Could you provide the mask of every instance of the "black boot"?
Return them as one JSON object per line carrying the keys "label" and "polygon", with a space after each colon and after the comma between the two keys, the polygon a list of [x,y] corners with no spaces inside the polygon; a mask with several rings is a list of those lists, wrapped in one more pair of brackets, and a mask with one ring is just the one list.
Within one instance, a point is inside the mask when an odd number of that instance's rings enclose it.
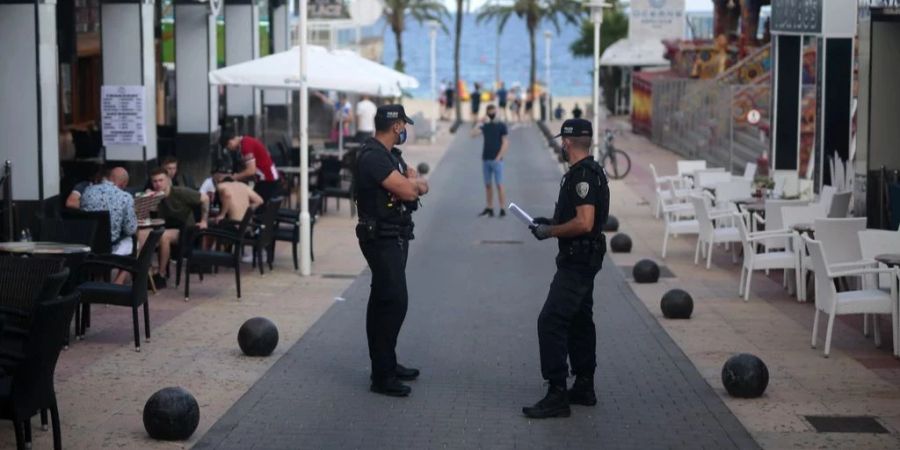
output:
{"label": "black boot", "polygon": [[370,387],[370,391],[388,396],[399,397],[404,397],[409,395],[411,391],[411,387],[404,385],[397,377],[394,377],[378,381],[373,381]]}
{"label": "black boot", "polygon": [[503,218],[504,217],[506,216],[506,213],[504,209],[500,209],[499,212],[499,217]]}
{"label": "black boot", "polygon": [[491,208],[486,208],[477,216],[481,217],[485,216],[489,217],[493,217],[494,215],[493,209]]}
{"label": "black boot", "polygon": [[550,385],[547,393],[544,398],[531,407],[525,407],[522,409],[525,416],[535,419],[539,419],[555,417],[569,417],[571,413],[565,387],[561,387]]}
{"label": "black boot", "polygon": [[589,377],[577,376],[572,388],[568,392],[569,403],[574,404],[588,406],[592,406],[596,405],[597,401],[593,383],[593,377]]}
{"label": "black boot", "polygon": [[395,372],[398,379],[402,381],[410,381],[414,380],[418,377],[420,373],[419,369],[405,367],[399,364],[396,364]]}

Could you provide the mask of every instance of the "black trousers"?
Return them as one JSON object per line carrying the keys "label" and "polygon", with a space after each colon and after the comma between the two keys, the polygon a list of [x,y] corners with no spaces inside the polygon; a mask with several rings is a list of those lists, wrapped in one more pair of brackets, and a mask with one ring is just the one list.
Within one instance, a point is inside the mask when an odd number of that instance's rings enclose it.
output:
{"label": "black trousers", "polygon": [[596,365],[596,333],[592,315],[594,279],[599,269],[575,268],[558,265],[557,271],[551,284],[547,299],[538,318],[538,331],[542,377],[553,385],[564,387],[568,373],[567,358],[571,361],[572,373],[579,376],[593,376]]}
{"label": "black trousers", "polygon": [[280,181],[257,181],[254,185],[254,190],[266,203],[273,197],[281,195],[281,188]]}
{"label": "black trousers", "polygon": [[395,350],[398,336],[407,311],[408,297],[405,272],[408,255],[409,243],[407,239],[393,238],[383,238],[360,243],[360,247],[372,273],[372,279],[366,319],[366,327],[373,380],[380,381],[394,376],[397,362]]}

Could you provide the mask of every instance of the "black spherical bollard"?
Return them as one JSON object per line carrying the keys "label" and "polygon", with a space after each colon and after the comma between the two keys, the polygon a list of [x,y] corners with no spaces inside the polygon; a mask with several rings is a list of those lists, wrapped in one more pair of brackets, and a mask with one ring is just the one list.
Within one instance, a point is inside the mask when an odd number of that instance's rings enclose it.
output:
{"label": "black spherical bollard", "polygon": [[195,398],[185,389],[178,387],[167,387],[156,392],[149,398],[144,407],[143,414],[143,422],[145,429],[151,438],[159,440],[186,440],[193,434],[199,423],[199,406]]}
{"label": "black spherical bollard", "polygon": [[613,215],[609,215],[606,222],[603,227],[603,231],[612,232],[617,232],[619,228],[619,222],[617,218]]}
{"label": "black spherical bollard", "polygon": [[425,175],[429,173],[430,167],[427,163],[423,162],[417,165],[417,170],[420,175]]}
{"label": "black spherical bollard", "polygon": [[632,240],[627,234],[623,233],[618,233],[611,238],[610,243],[610,247],[613,253],[629,253],[632,248]]}
{"label": "black spherical bollard", "polygon": [[761,396],[764,392],[767,386],[769,378],[768,370],[764,362],[754,355],[742,353],[729,358],[723,367],[722,372],[722,381],[724,386],[730,395],[734,397],[745,398],[755,398]]}
{"label": "black spherical bollard", "polygon": [[672,289],[663,295],[660,306],[664,317],[671,319],[689,319],[693,310],[693,299],[686,291],[679,289]]}
{"label": "black spherical bollard", "polygon": [[277,328],[273,322],[268,319],[261,317],[257,317],[247,320],[241,327],[238,334],[238,342],[241,349],[246,356],[269,356],[277,346],[279,337]]}
{"label": "black spherical bollard", "polygon": [[639,261],[633,268],[632,274],[634,279],[637,283],[653,283],[657,282],[660,275],[660,271],[658,266],[653,260],[644,259]]}

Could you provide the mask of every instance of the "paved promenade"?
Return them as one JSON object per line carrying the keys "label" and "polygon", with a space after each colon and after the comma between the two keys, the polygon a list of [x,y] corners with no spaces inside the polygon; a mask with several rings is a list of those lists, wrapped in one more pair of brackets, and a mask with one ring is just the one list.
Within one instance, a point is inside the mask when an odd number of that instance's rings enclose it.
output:
{"label": "paved promenade", "polygon": [[[410,397],[398,400],[369,393],[364,321],[369,275],[364,271],[341,297],[263,377],[210,429],[194,448],[264,449],[301,448],[756,448],[754,441],[635,295],[617,267],[609,260],[597,280],[595,312],[598,334],[597,408],[573,407],[572,418],[532,422],[521,416],[520,407],[538,400],[545,392],[538,365],[536,320],[552,276],[555,242],[536,242],[524,226],[512,218],[475,218],[483,206],[480,166],[480,139],[468,139],[465,127],[448,150],[432,181],[432,191],[417,216],[417,239],[412,243],[409,267],[410,308],[397,351],[402,363],[423,370]],[[536,215],[550,215],[561,175],[534,127],[514,129],[507,164],[508,197]]]}

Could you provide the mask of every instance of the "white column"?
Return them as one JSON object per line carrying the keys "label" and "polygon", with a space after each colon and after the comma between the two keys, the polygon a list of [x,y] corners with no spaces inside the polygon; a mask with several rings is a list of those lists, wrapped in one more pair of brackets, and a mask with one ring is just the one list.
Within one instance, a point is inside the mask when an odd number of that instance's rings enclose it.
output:
{"label": "white column", "polygon": [[[272,47],[275,53],[286,51],[290,48],[290,34],[288,5],[282,1],[282,3],[276,7],[276,0],[269,0],[272,7],[269,18],[271,31]],[[265,105],[288,105],[290,102],[290,91],[280,90],[265,90],[263,94],[263,100]]]}
{"label": "white column", "polygon": [[[260,56],[259,41],[259,16],[257,0],[225,0],[224,10],[225,14],[225,64],[228,66],[255,59]],[[226,91],[226,116],[257,116],[260,112],[260,102],[259,91],[251,87],[241,87],[227,86]]]}
{"label": "white column", "polygon": [[175,0],[175,41],[177,133],[182,134],[212,134],[218,127],[218,96],[217,87],[209,84],[208,73],[216,68],[216,28],[215,17],[209,14],[209,6],[205,3],[199,3],[194,0]]}
{"label": "white column", "polygon": [[59,194],[58,65],[56,26],[56,0],[22,0],[18,3],[12,0],[0,2],[0,90],[0,132],[4,142],[0,147],[0,161],[11,160],[15,174],[13,178],[13,193],[15,200],[41,200]]}
{"label": "white column", "polygon": [[109,145],[105,147],[106,159],[117,161],[148,161],[157,157],[156,132],[156,97],[154,25],[153,0],[105,0],[101,6],[103,71],[103,85],[120,86],[143,86],[144,94],[144,124],[146,145]]}
{"label": "white column", "polygon": [[299,199],[301,207],[300,222],[300,242],[301,252],[300,265],[301,275],[307,276],[311,275],[311,224],[308,206],[309,191],[308,186],[309,181],[308,172],[309,161],[308,142],[309,108],[307,70],[308,63],[307,34],[307,0],[299,0],[299,17],[297,31],[300,49],[300,94],[299,98],[300,104],[300,160],[301,164],[300,181],[300,192]]}

